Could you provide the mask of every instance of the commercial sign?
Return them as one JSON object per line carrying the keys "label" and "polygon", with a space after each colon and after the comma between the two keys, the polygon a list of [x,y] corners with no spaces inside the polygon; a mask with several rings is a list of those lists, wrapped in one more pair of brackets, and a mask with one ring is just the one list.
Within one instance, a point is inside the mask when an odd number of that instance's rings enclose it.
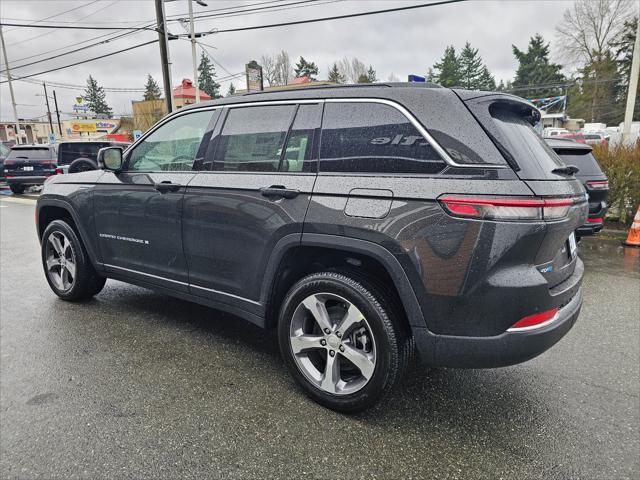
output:
{"label": "commercial sign", "polygon": [[76,99],[76,103],[73,105],[73,109],[77,112],[78,111],[88,111],[88,105],[83,103],[84,99],[80,96],[78,96],[74,99]]}
{"label": "commercial sign", "polygon": [[258,92],[263,91],[263,83],[262,68],[256,61],[252,61],[246,65],[246,72],[247,92]]}
{"label": "commercial sign", "polygon": [[97,125],[94,123],[87,123],[73,122],[71,125],[71,130],[74,132],[96,132],[97,130]]}

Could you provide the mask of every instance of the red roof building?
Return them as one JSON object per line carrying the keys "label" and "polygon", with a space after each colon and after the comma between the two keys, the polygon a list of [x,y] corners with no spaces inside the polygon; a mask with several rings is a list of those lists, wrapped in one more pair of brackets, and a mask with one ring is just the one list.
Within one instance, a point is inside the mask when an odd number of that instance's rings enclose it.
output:
{"label": "red roof building", "polygon": [[[173,88],[173,96],[175,104],[175,108],[179,108],[191,104],[195,103],[196,93],[196,89],[193,85],[193,82],[189,79],[183,79],[180,86]],[[211,100],[211,97],[201,90],[200,91],[200,100],[202,101]]]}

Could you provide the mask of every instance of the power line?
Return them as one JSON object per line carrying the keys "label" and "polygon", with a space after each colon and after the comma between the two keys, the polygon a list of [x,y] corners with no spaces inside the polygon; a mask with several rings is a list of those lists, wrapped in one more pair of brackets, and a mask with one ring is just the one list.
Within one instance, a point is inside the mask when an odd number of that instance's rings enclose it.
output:
{"label": "power line", "polygon": [[406,6],[380,10],[335,16],[310,19],[272,24],[233,28],[229,29],[214,30],[210,33],[227,33],[252,30],[273,28],[286,26],[312,23],[358,17],[409,10],[463,2],[467,0],[443,0],[424,4]]}
{"label": "power line", "polygon": [[[129,47],[124,49],[102,55],[63,66],[55,68],[32,74],[26,75],[21,77],[17,77],[14,79],[18,80],[56,71],[86,63],[104,58],[128,51],[135,49],[158,42],[158,40],[156,39]],[[1,83],[5,83],[8,81],[2,81]]]}
{"label": "power line", "polygon": [[[9,46],[21,44],[26,43],[45,36],[55,33],[55,31],[49,31],[32,37],[28,39],[12,43],[7,46]],[[120,0],[115,0],[109,4],[94,11],[82,17],[77,20],[83,20],[113,5]],[[96,3],[92,2],[90,3]]]}
{"label": "power line", "polygon": [[[94,3],[96,3],[101,0],[94,0],[87,3],[61,12],[38,20],[29,20],[13,19],[11,20],[26,21],[33,23],[38,23],[49,19],[54,18],[59,16],[76,10],[81,9]],[[18,27],[6,30],[5,33],[8,33],[20,27]],[[5,19],[9,19],[6,16]]]}
{"label": "power line", "polygon": [[57,25],[44,25],[26,24],[22,24],[10,22],[0,22],[0,26],[11,26],[29,28],[36,28],[59,29],[89,30],[132,30],[130,31],[139,30],[155,30],[153,29],[146,28],[128,27],[113,27],[93,26],[89,26]]}

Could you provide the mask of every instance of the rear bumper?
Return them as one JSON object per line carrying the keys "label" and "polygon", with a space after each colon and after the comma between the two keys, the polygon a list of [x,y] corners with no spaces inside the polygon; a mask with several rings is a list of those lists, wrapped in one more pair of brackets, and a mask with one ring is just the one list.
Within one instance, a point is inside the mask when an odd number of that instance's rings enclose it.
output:
{"label": "rear bumper", "polygon": [[550,304],[560,308],[552,321],[533,329],[522,331],[508,331],[494,336],[478,337],[434,334],[426,328],[414,328],[413,333],[416,346],[423,364],[434,366],[457,368],[492,368],[512,365],[524,362],[541,354],[558,342],[573,326],[580,312],[582,301],[581,285],[584,268],[582,262],[578,261],[574,274],[563,283],[549,290]]}
{"label": "rear bumper", "polygon": [[6,182],[10,185],[42,185],[49,176],[9,176],[12,178],[6,178]]}

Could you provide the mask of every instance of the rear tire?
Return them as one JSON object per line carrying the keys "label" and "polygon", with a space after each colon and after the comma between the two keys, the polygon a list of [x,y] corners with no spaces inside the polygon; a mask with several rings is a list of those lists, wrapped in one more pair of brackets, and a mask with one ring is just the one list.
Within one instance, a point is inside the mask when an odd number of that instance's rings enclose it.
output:
{"label": "rear tire", "polygon": [[408,364],[410,352],[408,337],[401,326],[401,318],[397,309],[377,286],[363,277],[336,272],[321,272],[304,277],[291,288],[282,303],[278,326],[278,335],[281,352],[288,369],[307,395],[317,402],[336,411],[350,413],[365,410],[381,400],[400,382]]}
{"label": "rear tire", "polygon": [[24,193],[25,187],[24,185],[18,184],[10,184],[9,187],[13,194],[20,194]]}
{"label": "rear tire", "polygon": [[54,293],[62,299],[69,301],[76,301],[90,298],[100,292],[105,285],[106,279],[98,274],[91,263],[87,253],[78,236],[72,226],[64,220],[54,220],[46,228],[42,237],[41,256],[46,279]]}

